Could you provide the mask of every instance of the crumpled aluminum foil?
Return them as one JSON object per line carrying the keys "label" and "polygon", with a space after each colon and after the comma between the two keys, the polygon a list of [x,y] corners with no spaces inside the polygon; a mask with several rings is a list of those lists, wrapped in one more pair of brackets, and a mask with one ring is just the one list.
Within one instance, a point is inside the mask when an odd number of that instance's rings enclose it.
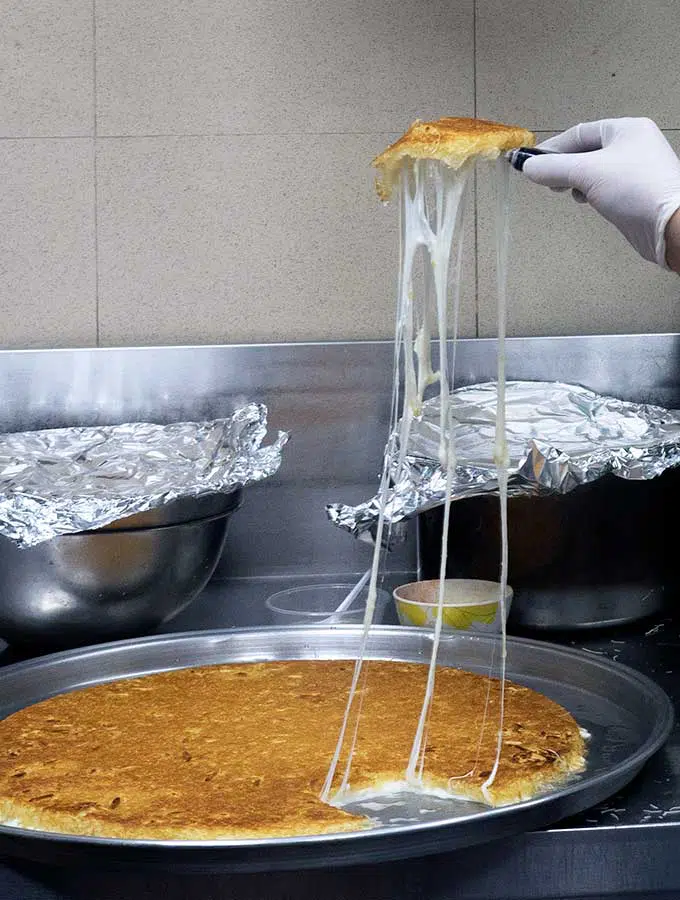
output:
{"label": "crumpled aluminum foil", "polygon": [[188,422],[165,425],[134,423],[112,426],[66,428],[0,435],[0,533],[23,547],[30,547],[57,536],[103,527],[118,519],[149,510],[181,498],[228,492],[272,475],[278,470],[288,434],[280,431],[273,444],[262,446],[267,430],[267,408],[253,402],[238,409],[230,418],[198,423]]}
{"label": "crumpled aluminum foil", "polygon": [[[550,382],[515,382],[506,383],[507,444],[510,459],[508,493],[514,495],[562,494],[610,473],[628,480],[651,479],[669,468],[680,464],[680,411],[669,411],[657,406],[633,403],[602,396],[580,386]],[[388,442],[392,483],[385,502],[385,522],[390,532],[389,543],[398,542],[405,534],[403,523],[416,514],[445,502],[446,473],[439,462],[439,397],[425,402],[421,418],[413,424],[402,471],[397,473],[399,453],[398,426]],[[458,389],[452,393],[455,434],[456,469],[452,495],[455,500],[498,491],[496,469],[492,456],[495,443],[496,387],[495,381]],[[378,495],[355,507],[332,503],[325,510],[333,523],[368,543],[374,541],[381,501]]]}

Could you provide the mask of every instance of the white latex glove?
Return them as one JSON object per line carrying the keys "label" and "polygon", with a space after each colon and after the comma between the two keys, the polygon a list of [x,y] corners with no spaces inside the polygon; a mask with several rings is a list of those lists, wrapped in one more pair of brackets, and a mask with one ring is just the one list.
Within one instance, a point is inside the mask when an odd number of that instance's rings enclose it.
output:
{"label": "white latex glove", "polygon": [[526,160],[523,171],[532,181],[558,190],[571,188],[576,199],[587,202],[616,227],[645,259],[667,267],[665,234],[666,226],[673,213],[680,208],[680,161],[655,123],[648,118],[619,118],[579,124],[539,145],[541,149],[555,151],[548,154],[534,156]]}

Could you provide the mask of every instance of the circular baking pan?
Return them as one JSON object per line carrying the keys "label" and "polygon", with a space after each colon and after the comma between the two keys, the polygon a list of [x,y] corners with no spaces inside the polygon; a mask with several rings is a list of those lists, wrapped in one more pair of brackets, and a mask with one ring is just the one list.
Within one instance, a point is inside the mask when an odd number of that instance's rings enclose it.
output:
{"label": "circular baking pan", "polygon": [[[526,802],[495,809],[465,801],[429,799],[419,795],[391,796],[385,803],[355,804],[351,807],[381,821],[374,829],[342,834],[256,840],[154,841],[93,838],[49,833],[0,824],[0,854],[55,864],[172,869],[186,871],[240,872],[325,867],[401,859],[459,849],[542,827],[589,808],[622,789],[665,742],[673,723],[673,709],[667,696],[654,682],[634,670],[594,655],[533,640],[509,638],[507,646],[507,677],[545,694],[568,709],[589,733],[587,771],[557,789]],[[361,639],[361,626],[235,629],[154,636],[59,653],[0,669],[0,718],[49,696],[103,682],[189,666],[274,660],[355,658]],[[428,662],[433,641],[430,631],[380,625],[371,629],[367,658]],[[439,664],[487,673],[497,637],[456,634],[441,640]]]}

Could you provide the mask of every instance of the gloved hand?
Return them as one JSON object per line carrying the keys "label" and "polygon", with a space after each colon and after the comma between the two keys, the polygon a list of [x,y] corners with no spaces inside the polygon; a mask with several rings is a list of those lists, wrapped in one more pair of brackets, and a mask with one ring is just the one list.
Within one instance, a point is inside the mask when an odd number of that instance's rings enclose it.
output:
{"label": "gloved hand", "polygon": [[619,118],[579,124],[539,145],[543,149],[555,152],[528,158],[522,170],[533,182],[557,189],[571,189],[576,199],[587,202],[616,227],[645,259],[667,267],[665,230],[670,218],[680,207],[680,161],[655,123],[647,118]]}

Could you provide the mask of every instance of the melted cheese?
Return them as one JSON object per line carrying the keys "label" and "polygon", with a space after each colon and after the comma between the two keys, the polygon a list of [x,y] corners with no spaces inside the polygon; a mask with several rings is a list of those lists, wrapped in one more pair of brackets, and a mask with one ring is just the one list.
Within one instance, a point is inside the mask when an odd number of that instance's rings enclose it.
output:
{"label": "melted cheese", "polygon": [[[324,801],[337,803],[351,798],[351,766],[361,710],[360,686],[370,627],[373,620],[385,526],[385,507],[391,475],[398,477],[404,464],[412,423],[420,417],[426,389],[438,381],[440,404],[440,434],[439,461],[447,476],[442,535],[439,596],[425,693],[402,787],[423,791],[423,767],[429,717],[435,683],[438,651],[441,640],[451,501],[456,469],[455,426],[450,396],[454,382],[456,341],[458,329],[465,202],[472,164],[454,170],[435,160],[417,159],[403,162],[400,175],[400,259],[390,435],[396,433],[400,387],[400,367],[403,367],[403,401],[398,435],[399,453],[391,442],[386,448],[379,491],[380,505],[363,633],[341,730],[321,796]],[[507,217],[509,178],[509,166],[503,158],[496,163],[497,207],[498,387],[495,452],[501,511],[502,566],[500,575],[501,643],[501,707],[495,765],[482,789],[486,792],[495,779],[501,754],[506,650],[505,613],[508,560],[507,523],[507,448],[505,434],[505,354],[506,280],[508,236]],[[436,323],[439,368],[434,371],[431,356],[431,322]],[[334,790],[339,762],[347,739],[350,746],[339,786]],[[422,291],[414,291],[415,270],[419,254],[423,261]],[[454,796],[456,781],[472,773],[452,777],[449,785]],[[449,337],[453,337],[451,358],[449,362]],[[390,472],[396,455],[396,472]]]}
{"label": "melted cheese", "polygon": [[506,600],[509,556],[507,511],[508,455],[505,413],[506,358],[505,347],[507,316],[507,276],[509,233],[508,224],[510,177],[510,168],[502,157],[496,163],[496,270],[497,292],[497,331],[498,337],[497,360],[497,396],[494,459],[496,467],[499,493],[501,532],[501,562],[499,603],[501,624],[501,652],[500,671],[501,689],[496,758],[488,778],[481,788],[488,801],[488,790],[495,780],[501,756],[504,718],[507,645],[506,622]]}

